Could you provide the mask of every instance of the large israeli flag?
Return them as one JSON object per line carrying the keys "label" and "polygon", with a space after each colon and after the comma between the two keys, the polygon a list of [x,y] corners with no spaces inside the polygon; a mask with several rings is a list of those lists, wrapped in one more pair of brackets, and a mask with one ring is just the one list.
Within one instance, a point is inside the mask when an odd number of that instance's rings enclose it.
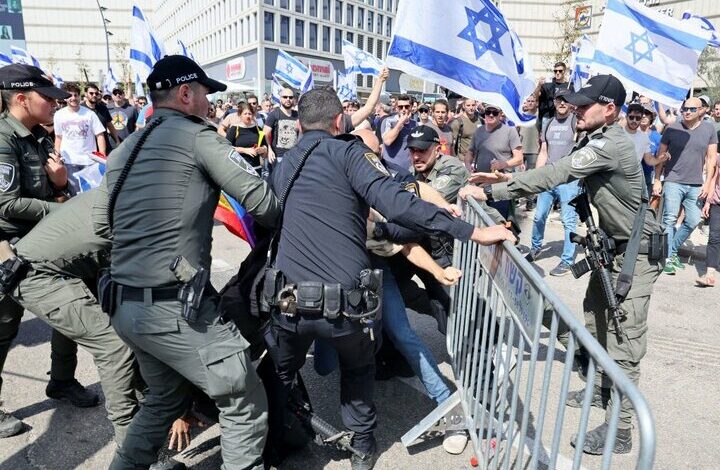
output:
{"label": "large israeli flag", "polygon": [[608,0],[593,59],[593,70],[602,73],[611,73],[617,76],[629,91],[636,91],[664,104],[675,107],[679,106],[685,98],[695,76],[699,57],[711,36],[711,32],[704,30],[693,22],[678,20],[644,6],[633,0]]}
{"label": "large israeli flag", "polygon": [[282,80],[292,87],[298,89],[303,93],[313,88],[314,82],[311,69],[294,57],[281,49],[280,49],[277,56],[274,76]]}
{"label": "large israeli flag", "polygon": [[281,101],[280,97],[283,89],[282,85],[273,74],[271,86],[271,101],[274,103],[279,105]]}
{"label": "large israeli flag", "polygon": [[720,47],[720,36],[717,31],[715,27],[706,17],[695,15],[690,11],[684,11],[681,18],[683,20],[688,20],[695,23],[697,25],[702,29],[711,32],[711,38],[708,44],[713,47]]}
{"label": "large israeli flag", "polygon": [[360,49],[348,41],[343,39],[342,44],[342,52],[344,57],[344,61],[346,69],[345,73],[348,74],[354,73],[369,74],[379,76],[384,66],[381,60],[375,57],[371,54]]}
{"label": "large israeli flag", "polygon": [[41,69],[39,61],[26,50],[16,46],[11,46],[11,50],[12,60],[15,63],[25,64],[28,65],[32,65]]}
{"label": "large israeli flag", "polygon": [[133,69],[140,77],[145,82],[148,76],[151,71],[154,64],[166,54],[162,43],[158,38],[139,6],[133,4],[131,30],[130,55],[130,62]]}
{"label": "large israeli flag", "polygon": [[[386,62],[388,67],[395,68],[435,83],[466,97],[490,103],[500,107],[511,120],[518,124],[531,122],[535,117],[521,113],[522,101],[533,92],[535,87],[532,66],[519,38],[511,29],[500,12],[490,0],[456,0],[452,2],[433,0],[401,0],[398,6],[395,31]],[[441,30],[444,34],[433,34]]]}
{"label": "large israeli flag", "polygon": [[570,82],[575,90],[579,90],[590,77],[592,60],[594,56],[595,47],[591,39],[588,35],[584,34],[571,47],[571,71]]}
{"label": "large israeli flag", "polygon": [[356,100],[357,96],[357,85],[356,74],[344,73],[336,71],[334,86],[339,99],[342,101]]}

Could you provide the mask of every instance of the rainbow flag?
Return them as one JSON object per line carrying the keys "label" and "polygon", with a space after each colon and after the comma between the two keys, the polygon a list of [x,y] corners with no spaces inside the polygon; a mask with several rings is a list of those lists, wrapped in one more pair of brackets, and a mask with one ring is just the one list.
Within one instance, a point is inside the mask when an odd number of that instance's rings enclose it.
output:
{"label": "rainbow flag", "polygon": [[219,202],[214,214],[215,220],[222,222],[229,231],[247,242],[251,248],[255,247],[256,241],[253,232],[253,219],[237,201],[229,195],[222,191],[220,197]]}

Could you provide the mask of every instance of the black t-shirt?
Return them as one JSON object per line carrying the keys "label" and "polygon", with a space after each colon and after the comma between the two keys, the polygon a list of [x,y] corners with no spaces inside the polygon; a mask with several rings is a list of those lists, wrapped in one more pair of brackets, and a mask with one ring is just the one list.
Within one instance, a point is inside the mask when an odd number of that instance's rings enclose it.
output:
{"label": "black t-shirt", "polygon": [[556,92],[561,89],[572,89],[569,82],[561,83],[557,83],[553,80],[552,82],[543,84],[541,88],[540,95],[538,102],[539,106],[539,121],[544,117],[554,117],[555,113],[553,100]]}
{"label": "black t-shirt", "polygon": [[[267,146],[264,134],[258,146],[260,129],[256,126],[247,128],[235,126],[230,126],[227,131],[226,136],[227,140],[235,147],[254,148],[265,146]],[[260,157],[242,153],[240,154],[253,166],[258,168],[261,164]]]}
{"label": "black t-shirt", "polygon": [[271,136],[272,138],[271,147],[277,159],[281,159],[286,151],[293,147],[297,143],[299,131],[297,125],[298,115],[297,111],[292,110],[289,117],[279,109],[281,108],[276,108],[270,112],[266,121],[265,125],[271,128]]}
{"label": "black t-shirt", "polygon": [[103,134],[106,142],[107,152],[109,152],[113,147],[110,139],[107,130],[112,123],[112,117],[106,105],[102,102],[98,102],[95,104],[95,108],[91,108],[82,100],[81,105],[91,110],[95,113],[106,130]]}

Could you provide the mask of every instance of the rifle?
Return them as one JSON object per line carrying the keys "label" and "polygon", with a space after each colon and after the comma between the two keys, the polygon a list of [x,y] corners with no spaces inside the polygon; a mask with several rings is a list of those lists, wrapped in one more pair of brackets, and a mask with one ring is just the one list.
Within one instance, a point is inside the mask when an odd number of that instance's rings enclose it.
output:
{"label": "rifle", "polygon": [[573,232],[569,235],[571,241],[584,247],[586,257],[572,266],[571,270],[574,277],[579,278],[591,270],[597,273],[601,282],[602,289],[608,305],[608,313],[616,332],[618,343],[622,343],[624,334],[620,323],[625,320],[627,314],[620,306],[610,275],[615,249],[615,242],[595,225],[587,195],[584,191],[574,199],[570,203],[576,210],[581,221],[586,224],[588,234],[584,237]]}

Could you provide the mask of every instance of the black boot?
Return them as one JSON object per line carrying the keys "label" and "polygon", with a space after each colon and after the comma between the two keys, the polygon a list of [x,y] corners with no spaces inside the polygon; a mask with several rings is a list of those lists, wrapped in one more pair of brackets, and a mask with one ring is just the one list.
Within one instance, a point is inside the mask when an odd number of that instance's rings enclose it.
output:
{"label": "black boot", "polygon": [[[592,455],[602,455],[605,443],[608,433],[608,423],[604,423],[586,434],[583,448],[583,452]],[[616,435],[615,443],[612,452],[616,454],[624,454],[629,453],[632,449],[632,438],[631,429],[618,429]],[[576,445],[577,436],[573,436],[571,444],[574,448]]]}
{"label": "black boot", "polygon": [[99,401],[99,397],[96,393],[91,392],[84,387],[75,379],[63,381],[51,379],[46,388],[46,395],[50,398],[68,402],[77,407],[93,407],[98,405]]}
{"label": "black boot", "polygon": [[183,462],[178,462],[172,458],[170,459],[155,463],[150,466],[148,470],[186,470],[186,466]]}
{"label": "black boot", "polygon": [[377,446],[373,445],[371,449],[365,453],[365,457],[361,458],[355,454],[352,454],[351,459],[351,470],[372,470],[377,462],[378,456]]}
{"label": "black boot", "polygon": [[[594,387],[593,390],[591,405],[598,408],[606,409],[610,398],[610,389],[606,388]],[[585,393],[585,389],[572,392],[569,392],[566,401],[567,406],[575,408],[582,408]]]}
{"label": "black boot", "polygon": [[23,423],[12,415],[0,409],[0,438],[5,438],[16,435],[22,431],[23,427]]}

